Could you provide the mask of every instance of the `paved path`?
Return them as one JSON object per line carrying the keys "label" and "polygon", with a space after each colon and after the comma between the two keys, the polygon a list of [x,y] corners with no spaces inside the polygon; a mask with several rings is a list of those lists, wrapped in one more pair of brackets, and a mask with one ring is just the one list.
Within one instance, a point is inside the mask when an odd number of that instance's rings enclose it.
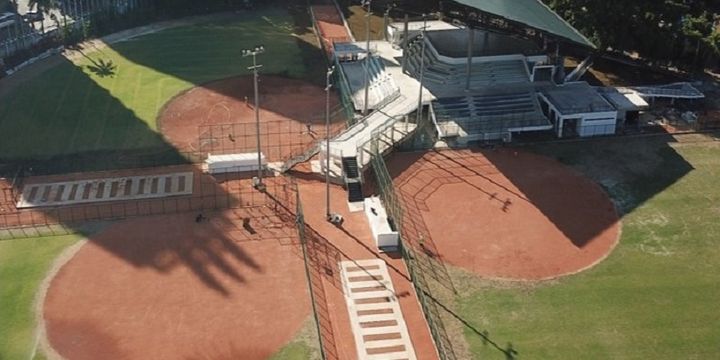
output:
{"label": "paved path", "polygon": [[414,360],[416,357],[392,282],[385,262],[379,258],[368,260],[344,261],[340,263],[345,295],[359,359],[403,359]]}

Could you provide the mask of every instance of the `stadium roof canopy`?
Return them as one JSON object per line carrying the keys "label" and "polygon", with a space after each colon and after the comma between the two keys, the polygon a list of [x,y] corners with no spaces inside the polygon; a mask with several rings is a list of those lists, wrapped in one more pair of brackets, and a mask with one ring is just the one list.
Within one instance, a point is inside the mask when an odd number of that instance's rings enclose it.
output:
{"label": "stadium roof canopy", "polygon": [[595,48],[594,44],[552,10],[540,0],[454,0],[454,2],[470,7],[474,8],[482,12],[503,18],[507,20],[519,23],[553,35],[583,46]]}

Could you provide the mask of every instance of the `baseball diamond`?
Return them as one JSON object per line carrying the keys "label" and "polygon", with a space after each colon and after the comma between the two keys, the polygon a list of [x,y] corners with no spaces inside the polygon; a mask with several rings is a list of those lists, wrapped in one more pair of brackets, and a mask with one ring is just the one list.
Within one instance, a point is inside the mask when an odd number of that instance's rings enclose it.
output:
{"label": "baseball diamond", "polygon": [[[719,86],[707,68],[693,76],[674,68],[658,70],[656,64],[678,64],[686,60],[650,61],[644,49],[626,49],[607,40],[608,31],[593,30],[597,7],[589,3],[581,17],[563,1],[519,0],[510,2],[478,0],[399,2],[324,0],[296,2],[154,0],[45,2],[22,0],[0,6],[0,359],[273,359],[372,360],[714,358],[718,355],[720,282],[719,209],[720,136],[710,127]],[[707,39],[696,23],[720,11],[708,5],[702,15],[691,15],[699,2],[683,2],[687,16],[659,15],[667,25],[678,23]],[[681,57],[694,56],[694,66],[713,60],[707,40],[662,45],[684,50]]]}

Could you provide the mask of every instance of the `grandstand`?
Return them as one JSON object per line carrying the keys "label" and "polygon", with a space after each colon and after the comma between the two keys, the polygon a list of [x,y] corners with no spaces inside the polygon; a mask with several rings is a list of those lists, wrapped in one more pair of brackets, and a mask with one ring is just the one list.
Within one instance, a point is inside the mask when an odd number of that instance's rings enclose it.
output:
{"label": "grandstand", "polygon": [[385,62],[380,58],[376,56],[370,56],[366,62],[367,52],[350,43],[335,45],[335,54],[344,60],[339,62],[342,69],[341,76],[344,76],[349,86],[354,107],[358,111],[363,110],[365,101],[364,94],[366,80],[369,86],[368,103],[367,109],[376,109],[382,105],[383,101],[397,93],[399,89],[393,78],[386,69]]}
{"label": "grandstand", "polygon": [[[525,83],[529,82],[530,78],[524,58],[519,55],[501,59],[485,58],[473,59],[469,79],[470,89],[482,89],[486,87],[506,84]],[[439,92],[450,91],[455,91],[457,87],[464,88],[467,82],[467,72],[466,65],[441,61],[439,56],[432,46],[425,46],[425,60],[424,76],[428,83],[428,87],[435,87]],[[416,40],[408,49],[407,59],[408,69],[416,78],[420,75],[422,47],[419,43],[423,40]],[[438,84],[442,86],[432,86]]]}
{"label": "grandstand", "polygon": [[[358,113],[367,109],[372,112],[362,115],[356,114],[355,123],[330,142],[330,169],[324,169],[325,146],[320,144],[321,158],[313,167],[317,171],[330,171],[337,181],[346,185],[351,203],[363,200],[360,188],[363,171],[370,163],[372,153],[383,154],[411,138],[421,128],[435,131],[430,136],[444,146],[464,145],[476,141],[511,141],[514,135],[527,132],[541,132],[558,137],[584,137],[610,135],[637,118],[639,113],[647,108],[646,100],[663,97],[678,98],[697,98],[703,95],[687,83],[655,87],[638,87],[618,90],[595,88],[584,82],[571,81],[579,76],[593,62],[587,59],[569,76],[565,76],[560,44],[569,44],[590,49],[595,47],[571,27],[555,17],[534,17],[529,15],[527,32],[521,32],[517,21],[511,23],[517,28],[495,29],[488,23],[482,23],[482,30],[474,27],[480,23],[465,19],[466,23],[441,21],[392,23],[386,28],[387,40],[364,42],[334,42],[333,60],[338,71],[339,89]],[[504,10],[479,6],[481,12]],[[424,128],[424,121],[433,125]]]}
{"label": "grandstand", "polygon": [[551,130],[552,126],[542,112],[534,92],[531,88],[524,87],[508,88],[490,89],[461,96],[441,98],[433,102],[433,114],[440,138],[459,138],[463,142],[478,140],[489,140],[505,136],[513,132],[519,132],[545,130]]}

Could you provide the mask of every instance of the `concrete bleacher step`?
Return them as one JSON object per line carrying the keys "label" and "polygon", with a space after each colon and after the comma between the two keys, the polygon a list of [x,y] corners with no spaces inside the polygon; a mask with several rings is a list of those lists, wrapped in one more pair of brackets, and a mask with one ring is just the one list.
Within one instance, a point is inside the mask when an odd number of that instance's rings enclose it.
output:
{"label": "concrete bleacher step", "polygon": [[[399,89],[392,77],[387,71],[381,59],[375,57],[371,57],[368,62],[362,61],[359,62],[361,71],[369,73],[368,100],[368,109],[375,109],[387,99],[394,95]],[[356,109],[363,109],[365,106],[365,92],[363,87],[354,90],[352,98]]]}
{"label": "concrete bleacher step", "polygon": [[[358,360],[400,359],[415,360],[416,356],[400,306],[388,270],[387,265],[382,259],[367,259],[354,261],[343,261],[339,263],[340,267],[344,293],[356,347]],[[378,287],[383,287],[383,291],[367,292],[358,292],[354,290],[368,288],[368,282]],[[384,309],[383,313],[365,314],[370,310],[377,311]],[[378,299],[383,300],[371,303],[365,303],[367,299]],[[370,276],[374,280],[366,280]]]}

